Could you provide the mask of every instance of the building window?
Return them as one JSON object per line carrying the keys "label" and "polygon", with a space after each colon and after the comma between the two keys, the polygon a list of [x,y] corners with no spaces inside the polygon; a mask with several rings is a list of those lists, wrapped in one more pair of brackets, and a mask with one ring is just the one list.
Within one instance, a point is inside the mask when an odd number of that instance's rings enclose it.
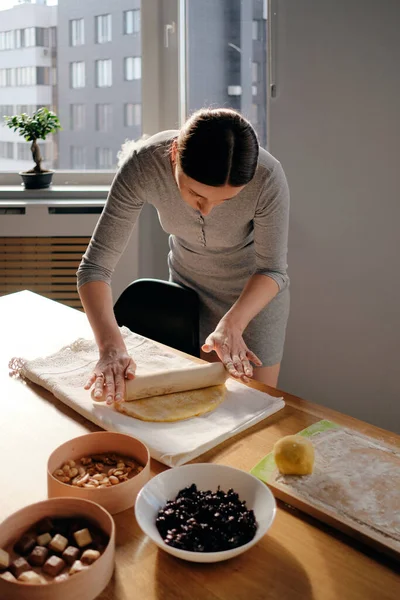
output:
{"label": "building window", "polygon": [[20,86],[32,86],[36,85],[37,69],[36,67],[19,67],[14,71],[16,71],[15,76],[15,85]]}
{"label": "building window", "polygon": [[105,60],[96,60],[96,87],[108,87],[112,86],[112,62],[110,58]]}
{"label": "building window", "polygon": [[14,111],[13,109],[13,105],[0,105],[0,124],[4,125],[4,123],[3,118],[6,116],[12,116]]}
{"label": "building window", "polygon": [[85,129],[86,124],[85,113],[85,104],[70,104],[70,122],[71,130],[77,131]]}
{"label": "building window", "polygon": [[124,120],[125,126],[129,127],[134,126],[141,126],[141,104],[127,103],[124,107]]}
{"label": "building window", "polygon": [[96,131],[107,132],[112,130],[112,116],[113,118],[112,110],[112,104],[96,104]]}
{"label": "building window", "polygon": [[32,156],[31,152],[30,145],[29,143],[19,142],[17,144],[17,159],[20,160],[29,161],[27,160],[32,160]]}
{"label": "building window", "polygon": [[35,27],[31,27],[29,28],[25,28],[23,31],[23,46],[26,47],[34,47],[36,43]]}
{"label": "building window", "polygon": [[5,48],[6,50],[10,50],[14,49],[15,45],[14,44],[14,31],[6,31],[5,34]]}
{"label": "building window", "polygon": [[124,34],[132,34],[140,32],[140,10],[138,9],[136,10],[132,10],[124,11],[123,17],[124,21],[123,22],[123,26]]}
{"label": "building window", "polygon": [[124,60],[124,77],[126,81],[136,80],[137,79],[141,79],[141,57],[126,57]]}
{"label": "building window", "polygon": [[44,28],[36,28],[35,38],[35,45],[39,47],[48,47],[49,45],[49,40],[48,29]]}
{"label": "building window", "polygon": [[15,75],[16,77],[16,72],[15,68],[9,68],[7,69],[6,70],[6,83],[7,87],[12,87],[16,85],[16,80]]}
{"label": "building window", "polygon": [[84,18],[79,18],[81,19],[76,19],[70,20],[70,46],[79,46],[84,44]]}
{"label": "building window", "polygon": [[49,67],[36,67],[36,85],[50,85],[50,72]]}
{"label": "building window", "polygon": [[96,167],[100,169],[109,169],[113,167],[113,151],[109,148],[96,148]]}
{"label": "building window", "polygon": [[70,160],[72,169],[86,169],[86,148],[79,146],[71,146],[70,152],[71,152]]}
{"label": "building window", "polygon": [[259,63],[255,62],[252,62],[252,81],[253,83],[257,83],[259,80]]}
{"label": "building window", "polygon": [[20,48],[23,47],[23,30],[19,29],[15,31],[15,46],[16,48]]}
{"label": "building window", "polygon": [[14,146],[13,142],[6,142],[0,141],[0,158],[7,159],[13,159],[14,157]]}
{"label": "building window", "polygon": [[95,19],[96,43],[100,44],[110,42],[112,41],[112,25],[111,14],[107,14],[105,15],[96,16]]}
{"label": "building window", "polygon": [[74,62],[70,64],[70,84],[72,88],[81,88],[85,87],[85,62]]}
{"label": "building window", "polygon": [[260,39],[260,21],[256,20],[253,20],[252,23],[252,38],[255,42],[256,41]]}

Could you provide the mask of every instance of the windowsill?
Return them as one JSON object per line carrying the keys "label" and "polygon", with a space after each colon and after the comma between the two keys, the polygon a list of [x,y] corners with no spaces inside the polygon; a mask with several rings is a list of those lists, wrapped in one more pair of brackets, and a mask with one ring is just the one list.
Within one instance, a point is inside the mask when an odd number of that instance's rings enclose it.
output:
{"label": "windowsill", "polygon": [[10,206],[43,205],[51,206],[54,203],[59,205],[61,202],[65,205],[71,204],[76,205],[84,204],[92,206],[103,206],[106,200],[109,189],[109,185],[85,185],[54,185],[48,189],[32,190],[26,190],[20,185],[0,185],[0,206]]}

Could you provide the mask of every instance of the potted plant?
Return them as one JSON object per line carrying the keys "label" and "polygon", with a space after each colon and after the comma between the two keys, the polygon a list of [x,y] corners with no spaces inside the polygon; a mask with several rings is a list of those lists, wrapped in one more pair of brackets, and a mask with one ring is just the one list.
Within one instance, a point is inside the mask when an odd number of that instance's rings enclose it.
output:
{"label": "potted plant", "polygon": [[62,128],[56,114],[47,108],[43,107],[34,112],[31,117],[25,113],[17,115],[5,117],[5,122],[8,127],[16,132],[28,142],[31,142],[31,149],[33,160],[35,164],[34,168],[25,172],[20,172],[24,184],[26,189],[41,189],[48,188],[51,184],[54,171],[42,169],[42,158],[39,145],[37,140],[45,140],[48,135]]}

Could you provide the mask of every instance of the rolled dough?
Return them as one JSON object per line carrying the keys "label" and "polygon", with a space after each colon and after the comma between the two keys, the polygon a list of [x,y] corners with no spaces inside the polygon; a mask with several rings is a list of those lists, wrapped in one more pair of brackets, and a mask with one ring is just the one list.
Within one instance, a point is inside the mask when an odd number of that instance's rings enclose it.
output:
{"label": "rolled dough", "polygon": [[173,393],[165,395],[147,398],[135,401],[116,403],[114,405],[117,411],[140,420],[158,422],[171,422],[183,420],[191,418],[205,414],[214,410],[224,401],[226,389],[224,384],[201,389]]}
{"label": "rolled dough", "polygon": [[222,363],[212,363],[208,364],[196,364],[186,369],[165,370],[154,373],[142,374],[140,371],[134,380],[126,380],[125,397],[126,402],[147,398],[191,390],[195,390],[223,384],[227,378],[227,372]]}

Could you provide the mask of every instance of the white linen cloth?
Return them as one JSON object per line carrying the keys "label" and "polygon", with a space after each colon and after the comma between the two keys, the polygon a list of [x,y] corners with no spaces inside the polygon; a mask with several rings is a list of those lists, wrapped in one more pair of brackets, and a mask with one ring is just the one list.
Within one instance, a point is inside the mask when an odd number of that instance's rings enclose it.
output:
{"label": "white linen cloth", "polygon": [[[252,426],[283,408],[285,404],[282,398],[276,398],[231,379],[226,382],[227,392],[225,401],[214,411],[202,416],[174,423],[155,423],[141,421],[117,412],[103,403],[94,402],[89,391],[82,389],[98,359],[98,350],[94,341],[80,338],[49,356],[26,361],[22,369],[22,374],[28,379],[52,392],[58,399],[103,429],[128,434],[139,439],[147,445],[153,458],[169,466],[179,466],[197,457],[226,440]],[[138,372],[146,373],[169,369],[187,369],[193,367],[196,363],[128,330],[124,326],[121,331],[129,353],[134,356]]]}

